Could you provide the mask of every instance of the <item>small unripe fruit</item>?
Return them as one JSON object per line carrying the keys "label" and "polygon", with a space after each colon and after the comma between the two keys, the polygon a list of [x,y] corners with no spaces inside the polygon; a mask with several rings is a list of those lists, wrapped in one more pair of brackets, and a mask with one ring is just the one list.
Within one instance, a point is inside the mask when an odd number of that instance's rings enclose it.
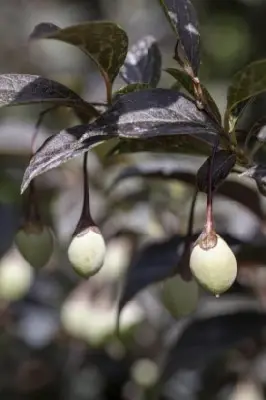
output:
{"label": "small unripe fruit", "polygon": [[50,259],[53,252],[53,246],[54,244],[53,235],[49,227],[36,224],[30,223],[18,231],[15,237],[15,241],[17,248],[21,254],[29,264],[36,268],[41,268],[47,264]]}
{"label": "small unripe fruit", "polygon": [[162,283],[161,295],[161,299],[163,304],[168,311],[174,318],[178,318],[186,316],[192,313],[197,307],[199,295],[199,288],[197,283],[195,280],[187,281],[183,280],[179,275],[168,279]]}
{"label": "small unripe fruit", "polygon": [[25,296],[29,289],[32,283],[33,279],[33,272],[32,268],[19,254],[11,253],[11,254],[2,259],[0,266],[0,299],[7,301],[15,301],[20,299]]}
{"label": "small unripe fruit", "polygon": [[231,287],[235,280],[237,275],[237,262],[235,256],[225,241],[220,236],[215,234],[215,242],[213,246],[209,246],[203,245],[201,238],[197,241],[191,253],[190,260],[190,269],[195,278],[202,286],[213,294],[218,295],[226,291]]}
{"label": "small unripe fruit", "polygon": [[106,247],[104,239],[98,228],[94,226],[82,231],[74,236],[69,246],[68,251],[68,258],[74,269],[77,273],[85,278],[87,278],[95,274],[99,271],[103,264],[105,259]]}

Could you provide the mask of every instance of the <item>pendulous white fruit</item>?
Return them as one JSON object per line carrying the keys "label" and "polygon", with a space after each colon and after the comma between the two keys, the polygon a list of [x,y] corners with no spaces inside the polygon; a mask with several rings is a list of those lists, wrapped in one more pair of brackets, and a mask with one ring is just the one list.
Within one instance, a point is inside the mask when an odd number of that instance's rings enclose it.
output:
{"label": "pendulous white fruit", "polygon": [[196,242],[190,256],[190,268],[193,275],[200,285],[212,293],[216,295],[223,293],[229,289],[235,281],[237,274],[237,262],[235,256],[227,244],[219,235],[215,234],[217,241],[213,247],[210,246],[207,248],[203,246],[201,238]]}
{"label": "pendulous white fruit", "polygon": [[7,301],[15,301],[20,299],[25,296],[29,289],[33,281],[33,270],[31,266],[21,257],[19,253],[11,252],[1,260],[0,269],[0,299]]}
{"label": "pendulous white fruit", "polygon": [[69,246],[68,251],[68,257],[70,262],[73,266],[74,270],[80,275],[85,278],[87,278],[97,273],[103,265],[105,257],[106,251],[106,247],[104,239],[102,235],[97,227],[90,227],[82,231],[74,236]]}
{"label": "pendulous white fruit", "polygon": [[49,227],[36,224],[30,224],[20,229],[19,229],[15,237],[15,241],[17,248],[21,254],[29,264],[36,268],[41,268],[47,264],[50,259],[53,252],[54,242],[53,235]]}
{"label": "pendulous white fruit", "polygon": [[178,275],[168,279],[162,283],[161,288],[160,294],[162,302],[165,307],[168,311],[174,318],[178,318],[186,316],[192,313],[197,307],[199,296],[199,288],[197,283],[194,279],[190,281],[186,281],[181,278],[182,277]]}

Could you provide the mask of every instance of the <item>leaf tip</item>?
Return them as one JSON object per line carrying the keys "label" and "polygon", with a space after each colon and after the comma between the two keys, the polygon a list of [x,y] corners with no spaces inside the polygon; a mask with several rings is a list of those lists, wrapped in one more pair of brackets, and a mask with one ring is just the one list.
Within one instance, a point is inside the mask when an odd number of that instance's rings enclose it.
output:
{"label": "leaf tip", "polygon": [[32,40],[44,38],[54,33],[60,29],[59,27],[52,23],[47,22],[43,22],[41,23],[36,25],[33,30],[31,34],[29,36],[29,40]]}

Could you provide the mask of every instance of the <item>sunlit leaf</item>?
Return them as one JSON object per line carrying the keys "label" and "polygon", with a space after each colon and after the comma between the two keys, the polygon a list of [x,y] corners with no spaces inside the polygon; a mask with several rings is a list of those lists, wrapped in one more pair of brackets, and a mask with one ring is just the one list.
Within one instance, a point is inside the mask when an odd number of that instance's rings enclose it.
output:
{"label": "sunlit leaf", "polygon": [[132,92],[139,91],[144,89],[148,89],[150,87],[148,84],[140,83],[133,83],[125,86],[116,91],[113,95],[113,101],[117,100],[118,96],[119,96]]}
{"label": "sunlit leaf", "polygon": [[21,74],[2,74],[0,77],[0,106],[8,106],[23,105],[37,103],[51,103],[60,106],[65,106],[74,108],[83,115],[94,116],[94,117],[98,116],[98,112],[89,104],[80,98],[75,92],[58,82],[35,75]]}
{"label": "sunlit leaf", "polygon": [[[171,75],[174,79],[176,79],[179,84],[190,94],[194,97],[194,88],[192,80],[190,76],[183,71],[179,69],[171,68],[167,68],[165,71]],[[210,110],[218,122],[221,123],[221,115],[216,103],[206,88],[201,84],[203,95]]]}
{"label": "sunlit leaf", "polygon": [[[23,183],[23,191],[26,188],[32,178],[78,155],[91,148],[92,140],[100,141],[110,139],[117,137],[121,139],[139,139],[144,140],[154,138],[163,138],[180,134],[197,136],[199,135],[207,140],[211,137],[216,135],[220,128],[202,111],[198,109],[194,102],[179,92],[166,89],[152,89],[129,93],[120,97],[110,108],[91,124],[81,125],[65,130],[54,138],[50,144],[56,144],[56,152],[51,146],[42,148],[42,157],[37,153],[26,171]],[[63,143],[61,140],[62,133]],[[60,152],[60,145],[62,149]]]}
{"label": "sunlit leaf", "polygon": [[94,21],[92,22],[86,22],[65,28],[61,28],[51,23],[42,23],[36,26],[30,37],[32,39],[55,39],[77,46],[95,62],[103,75],[107,88],[113,82],[124,62],[127,53],[128,43],[127,34],[117,24],[110,22]]}
{"label": "sunlit leaf", "polygon": [[200,63],[200,38],[198,22],[197,16],[194,8],[190,0],[159,0],[162,7],[173,29],[176,33],[180,41],[187,60],[191,66],[195,76],[197,77]]}
{"label": "sunlit leaf", "polygon": [[[22,194],[27,188],[32,179],[39,175],[68,161],[69,160],[82,154],[96,146],[102,142],[109,139],[106,135],[91,133],[91,138],[87,137],[86,144],[78,140],[82,137],[84,131],[84,125],[78,126],[64,130],[57,134],[48,138],[37,151],[32,158],[29,165],[25,171],[21,187]],[[86,127],[87,136],[88,134],[86,125]]]}
{"label": "sunlit leaf", "polygon": [[[204,111],[198,109],[194,101],[193,101],[183,94],[174,90],[157,88],[155,89],[148,89],[130,93],[122,96],[103,114],[96,120],[95,127],[107,133],[117,133],[120,138],[141,139],[163,136],[170,136],[179,134],[204,135],[220,133],[221,129]],[[82,139],[86,140],[86,133]]]}
{"label": "sunlit leaf", "polygon": [[[258,95],[266,90],[266,76],[265,72],[266,66],[266,60],[261,60],[252,63],[239,72],[234,76],[231,84],[228,90],[227,99],[227,108],[225,116],[225,126],[230,126],[231,130],[234,128],[236,117],[234,109],[235,110],[239,104],[244,106],[239,107],[241,112],[246,105],[246,102],[251,98]],[[237,115],[240,113],[238,111]]]}
{"label": "sunlit leaf", "polygon": [[120,71],[120,73],[125,82],[129,84],[136,83],[146,83],[152,87],[156,87],[160,79],[161,73],[161,63],[162,65],[161,53],[154,37],[148,35],[141,39],[131,47],[128,53],[123,66]]}

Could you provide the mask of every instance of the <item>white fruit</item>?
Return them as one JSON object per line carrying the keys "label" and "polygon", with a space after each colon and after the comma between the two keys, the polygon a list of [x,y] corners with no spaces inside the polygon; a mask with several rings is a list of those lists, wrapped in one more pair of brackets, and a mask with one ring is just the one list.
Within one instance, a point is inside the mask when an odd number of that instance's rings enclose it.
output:
{"label": "white fruit", "polygon": [[[77,299],[67,300],[64,304],[61,311],[61,322],[64,329],[71,336],[87,342],[91,347],[97,347],[105,345],[113,337],[116,332],[117,307],[105,308],[91,302],[85,298],[79,298]],[[125,310],[121,317],[120,330],[120,334],[126,334],[143,320],[143,315],[138,307],[132,302]]]}
{"label": "white fruit", "polygon": [[53,246],[54,244],[53,235],[49,227],[44,226],[38,227],[32,227],[32,229],[20,229],[17,233],[15,237],[15,241],[17,248],[28,263],[29,262],[34,268],[40,268],[46,265],[50,259],[53,252]]}
{"label": "white fruit", "polygon": [[237,262],[233,253],[225,241],[217,234],[217,242],[215,246],[209,249],[204,249],[198,244],[195,245],[191,253],[190,260],[190,269],[196,280],[206,289],[216,295],[223,293],[231,287],[235,280],[237,275]]}
{"label": "white fruit", "polygon": [[90,310],[90,306],[89,308],[88,302],[82,299],[75,300],[67,300],[63,305],[61,311],[61,322],[64,329],[67,333],[75,338],[80,339],[85,339],[86,335],[85,334],[85,330],[87,322],[91,317]]}
{"label": "white fruit", "polygon": [[103,345],[107,343],[113,334],[115,329],[115,318],[116,314],[114,309],[104,309],[97,307],[91,307],[91,313],[90,320],[87,320],[86,329],[85,327],[86,340],[90,346],[94,347],[98,347]]}
{"label": "white fruit", "polygon": [[23,298],[28,291],[33,281],[33,269],[19,254],[11,253],[2,259],[0,266],[0,299],[7,301],[15,301]]}
{"label": "white fruit", "polygon": [[71,242],[68,249],[68,257],[70,262],[73,266],[75,271],[80,275],[86,278],[91,276],[97,273],[103,265],[105,257],[106,249],[105,241],[103,237],[99,231],[95,231],[92,227],[88,229],[83,231],[75,236],[74,237]]}
{"label": "white fruit", "polygon": [[125,238],[115,238],[110,240],[107,244],[106,253],[104,262],[103,266],[95,278],[96,279],[101,282],[110,281],[114,281],[120,278],[125,271],[129,264],[131,252],[130,249],[130,242]]}
{"label": "white fruit", "polygon": [[191,314],[197,307],[199,296],[199,288],[197,282],[194,280],[189,281],[185,281],[178,275],[168,279],[162,283],[160,295],[161,295],[161,299],[164,305],[169,312],[174,318],[179,318]]}
{"label": "white fruit", "polygon": [[131,370],[131,376],[133,381],[140,386],[146,388],[152,387],[157,381],[159,377],[159,369],[155,362],[149,359],[141,359],[137,361],[132,365]]}

